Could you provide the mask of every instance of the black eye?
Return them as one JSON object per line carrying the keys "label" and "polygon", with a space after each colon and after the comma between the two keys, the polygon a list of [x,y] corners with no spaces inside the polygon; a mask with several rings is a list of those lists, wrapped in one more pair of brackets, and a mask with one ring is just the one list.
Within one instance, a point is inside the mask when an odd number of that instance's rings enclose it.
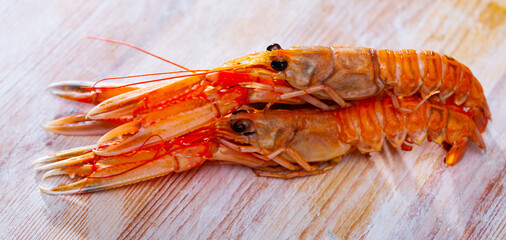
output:
{"label": "black eye", "polygon": [[288,65],[288,62],[286,60],[278,61],[275,60],[271,62],[271,66],[274,70],[278,71],[282,71],[286,69]]}
{"label": "black eye", "polygon": [[241,133],[245,131],[251,127],[251,121],[247,119],[241,119],[232,123],[231,126],[232,130],[238,133]]}
{"label": "black eye", "polygon": [[267,51],[280,50],[282,49],[280,45],[276,43],[274,43],[272,44],[267,47]]}
{"label": "black eye", "polygon": [[248,111],[244,110],[238,110],[234,112],[233,111],[232,115],[237,115],[239,113],[248,113]]}

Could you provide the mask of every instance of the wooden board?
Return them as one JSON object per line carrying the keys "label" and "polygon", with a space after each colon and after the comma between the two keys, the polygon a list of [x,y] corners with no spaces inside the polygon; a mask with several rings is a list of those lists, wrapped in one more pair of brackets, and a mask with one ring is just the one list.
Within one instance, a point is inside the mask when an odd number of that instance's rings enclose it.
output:
{"label": "wooden board", "polygon": [[[473,0],[467,1],[444,0],[434,1],[254,1],[22,1],[4,0],[0,6],[0,70],[0,207],[0,239],[169,239],[237,239],[311,238],[326,239],[458,239],[502,239],[506,237],[505,151],[506,125],[506,8],[506,1]],[[126,47],[88,39],[87,35],[117,39],[135,44],[190,68],[198,69],[215,67],[234,57],[262,50],[274,41],[286,47],[301,45],[349,45],[396,49],[406,48],[434,50],[454,57],[470,67],[482,84],[494,118],[483,136],[487,146],[486,153],[471,144],[463,160],[453,167],[446,167],[442,161],[446,152],[438,144],[426,143],[410,152],[401,152],[389,146],[368,158],[357,153],[347,155],[335,169],[318,176],[286,180],[255,177],[251,170],[237,166],[205,166],[194,170],[99,193],[67,196],[48,196],[38,190],[41,174],[35,171],[31,163],[35,158],[64,149],[94,143],[98,137],[64,137],[45,132],[41,125],[56,118],[88,110],[90,106],[59,99],[44,90],[50,83],[72,79],[96,81],[101,78],[173,70],[173,66]]]}

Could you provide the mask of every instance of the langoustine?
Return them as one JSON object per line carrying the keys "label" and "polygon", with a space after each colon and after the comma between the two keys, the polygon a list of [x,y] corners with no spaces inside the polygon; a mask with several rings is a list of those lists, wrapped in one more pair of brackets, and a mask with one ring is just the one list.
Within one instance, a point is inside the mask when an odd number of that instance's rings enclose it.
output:
{"label": "langoustine", "polygon": [[[305,159],[290,147],[276,149],[273,154],[260,142],[253,146],[240,145],[246,136],[231,138],[215,131],[204,130],[246,104],[257,102],[270,104],[279,103],[299,105],[307,102],[323,110],[326,116],[331,108],[326,104],[334,102],[341,107],[350,107],[333,112],[350,116],[345,129],[354,129],[341,135],[351,138],[342,140],[340,146],[348,144],[366,152],[367,138],[360,140],[361,126],[357,122],[359,110],[370,109],[372,105],[356,100],[370,98],[369,103],[382,98],[380,105],[387,106],[391,114],[379,115],[384,117],[401,115],[400,120],[417,114],[422,121],[427,99],[430,106],[438,106],[444,112],[430,111],[431,116],[459,116],[464,124],[447,122],[444,126],[467,126],[470,132],[456,136],[440,132],[439,136],[427,135],[433,140],[440,143],[445,139],[455,146],[449,152],[446,163],[453,164],[461,158],[469,138],[485,148],[479,132],[483,132],[491,116],[481,86],[469,69],[452,58],[429,51],[415,52],[411,50],[392,51],[349,47],[303,47],[283,50],[277,45],[271,45],[266,52],[249,55],[232,60],[213,70],[197,71],[187,70],[187,77],[142,88],[128,85],[115,85],[98,87],[84,83],[61,83],[53,85],[52,89],[57,95],[74,100],[99,104],[85,115],[73,116],[54,121],[46,126],[48,130],[63,134],[105,134],[96,145],[64,151],[38,160],[39,164],[53,162],[39,168],[43,170],[58,168],[46,173],[44,177],[62,174],[85,176],[82,181],[44,191],[51,193],[62,193],[92,191],[123,185],[176,171],[183,171],[199,165],[207,159],[222,160],[269,171],[276,164],[294,172],[298,167],[278,154],[289,155],[306,171],[284,176],[302,175],[322,172],[307,164],[315,158]],[[416,126],[410,126],[399,133],[385,126],[377,129],[378,121],[370,118],[373,129],[368,134],[378,140],[385,136],[394,146],[409,149],[409,142],[420,143],[426,136],[417,134]],[[274,111],[279,121],[286,121],[279,126],[290,127],[289,122],[281,113],[288,116],[292,113],[303,115],[313,110],[292,110],[284,112]],[[371,151],[378,151],[382,144],[382,140],[371,147]],[[323,138],[321,131],[307,138]],[[259,121],[268,116],[269,111],[260,115]],[[166,142],[179,143],[175,146],[166,147]],[[463,131],[449,128],[451,133]],[[221,136],[220,141],[210,141]],[[90,187],[98,183],[98,188]]]}
{"label": "langoustine", "polygon": [[[355,100],[386,95],[391,97],[396,108],[402,110],[397,99],[409,96],[419,96],[426,100],[431,99],[460,106],[462,110],[470,113],[481,132],[483,132],[491,115],[482,87],[468,68],[453,58],[430,51],[401,50],[397,51],[355,47],[295,47],[283,50],[277,43],[267,47],[267,51],[236,58],[215,69],[197,72],[184,68],[195,77],[182,78],[174,82],[166,82],[143,88],[128,88],[116,86],[94,87],[86,84],[64,83],[53,85],[54,93],[67,98],[90,101],[100,103],[86,115],[88,120],[102,120],[124,118],[144,110],[154,109],[183,96],[194,96],[200,94],[207,87],[222,89],[234,86],[248,89],[247,102],[264,102],[270,105],[275,103],[302,104],[307,102],[323,110],[331,109],[324,101],[330,100],[341,107],[347,106]],[[48,128],[60,133],[58,126],[66,122],[79,122],[79,119],[67,119],[56,123],[54,128]],[[97,92],[104,96],[97,102],[96,97]],[[87,87],[87,93],[78,87]],[[123,93],[118,96],[113,95]]]}
{"label": "langoustine", "polygon": [[[102,143],[98,146],[81,147],[55,154],[37,162],[46,164],[39,168],[43,170],[49,170],[44,177],[60,175],[78,176],[82,178],[74,183],[51,188],[41,188],[44,192],[54,194],[63,194],[102,190],[132,183],[175,172],[185,171],[201,165],[207,160],[217,161],[223,163],[244,165],[261,171],[256,173],[260,176],[275,177],[293,177],[317,174],[327,171],[335,165],[337,159],[355,149],[364,153],[380,151],[386,138],[394,147],[409,150],[411,143],[419,144],[426,138],[437,143],[447,142],[451,147],[446,157],[446,164],[452,165],[462,158],[469,140],[475,142],[480,148],[486,149],[479,130],[469,113],[464,112],[459,107],[432,100],[425,101],[419,97],[410,97],[399,99],[399,103],[402,107],[414,111],[408,112],[398,111],[389,97],[363,100],[350,107],[340,109],[324,111],[317,109],[273,110],[248,112],[240,110],[194,130],[170,139],[163,139],[156,135],[151,136],[157,140],[126,153],[109,156],[100,156],[94,151],[114,145],[114,141]],[[329,162],[328,167],[319,167],[321,162]],[[310,141],[313,147],[306,147]],[[285,170],[289,173],[278,173]]]}

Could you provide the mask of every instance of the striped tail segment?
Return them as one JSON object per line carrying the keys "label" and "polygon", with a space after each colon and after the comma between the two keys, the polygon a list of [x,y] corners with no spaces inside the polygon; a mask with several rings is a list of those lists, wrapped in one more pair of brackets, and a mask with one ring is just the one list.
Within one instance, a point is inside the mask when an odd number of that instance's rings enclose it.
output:
{"label": "striped tail segment", "polygon": [[473,120],[481,132],[485,130],[488,120],[491,119],[491,114],[481,85],[472,73],[470,69],[463,64],[448,56],[431,51],[400,50],[396,51],[390,50],[377,50],[371,49],[371,54],[376,62],[377,70],[376,68],[378,78],[385,85],[387,89],[391,89],[395,95],[400,97],[413,96],[418,92],[422,98],[427,98],[433,95],[437,94],[441,102],[449,104],[455,104],[471,114]]}
{"label": "striped tail segment", "polygon": [[[409,113],[397,110],[393,104],[391,98],[386,97],[375,100],[363,100],[353,106],[348,108],[335,110],[335,114],[338,121],[340,141],[356,146],[360,152],[369,152],[380,151],[385,138],[395,147],[410,151],[412,143],[420,145],[425,138],[440,144],[446,142],[452,146],[445,159],[446,164],[452,165],[462,158],[466,148],[468,139],[474,142],[481,148],[485,150],[485,145],[481,136],[480,131],[468,112],[464,112],[460,107],[449,105],[433,100],[428,100],[421,104],[417,110]],[[400,99],[401,108],[414,109],[423,99],[419,97],[408,97]]]}

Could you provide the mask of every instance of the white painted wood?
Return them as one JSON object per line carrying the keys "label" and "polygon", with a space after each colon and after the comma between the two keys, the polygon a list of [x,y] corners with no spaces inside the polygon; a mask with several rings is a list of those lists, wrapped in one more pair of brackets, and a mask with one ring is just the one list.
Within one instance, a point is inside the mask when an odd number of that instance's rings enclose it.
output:
{"label": "white painted wood", "polygon": [[[275,238],[364,239],[506,239],[505,183],[506,94],[506,3],[502,1],[395,1],[258,1],[254,2],[232,1],[6,1],[0,5],[0,127],[0,239],[169,239],[225,239],[271,239]],[[52,82],[75,79],[93,81],[106,77],[163,71],[174,68],[163,62],[123,46],[86,39],[86,36],[100,36],[129,42],[191,68],[212,68],[231,58],[261,50],[274,41],[286,47],[297,45],[352,45],[394,49],[405,48],[434,50],[454,57],[468,66],[482,83],[494,118],[484,135],[487,151],[483,152],[471,144],[462,162],[447,168],[442,162],[445,152],[436,144],[426,143],[410,152],[401,152],[390,147],[368,159],[357,153],[346,156],[336,168],[324,175],[288,180],[257,178],[249,169],[236,166],[205,166],[198,169],[104,192],[69,196],[48,196],[37,190],[41,175],[30,164],[35,158],[64,149],[94,143],[96,137],[64,137],[45,132],[40,125],[58,117],[84,111],[90,107],[53,97],[44,88]]]}

